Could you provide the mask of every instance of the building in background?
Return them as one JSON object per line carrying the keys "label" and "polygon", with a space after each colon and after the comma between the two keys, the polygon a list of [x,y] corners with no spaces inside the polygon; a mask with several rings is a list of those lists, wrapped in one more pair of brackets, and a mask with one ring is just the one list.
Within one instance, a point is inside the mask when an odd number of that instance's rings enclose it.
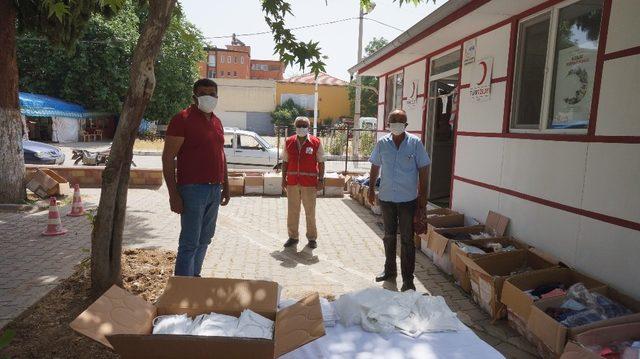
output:
{"label": "building in background", "polygon": [[207,60],[199,63],[199,72],[201,77],[212,78],[226,78],[239,79],[282,80],[285,67],[281,61],[275,60],[267,60],[251,59],[251,47],[246,45],[234,36],[232,42],[224,48],[212,47],[206,47]]}
{"label": "building in background", "polygon": [[218,88],[219,98],[215,113],[221,120],[223,126],[249,130],[262,135],[271,135],[275,132],[271,119],[271,112],[275,110],[275,104],[276,82],[272,80],[235,79],[232,78],[215,78]]}
{"label": "building in background", "polygon": [[[340,118],[351,117],[351,110],[348,95],[348,83],[325,73],[320,73],[317,78],[318,84],[318,120],[320,125],[324,119],[330,119],[335,120]],[[315,82],[316,80],[314,74],[310,73],[275,82],[276,84],[276,100],[278,105],[292,98],[294,102],[308,110],[313,114],[314,106]]]}
{"label": "building in background", "polygon": [[431,200],[450,199],[450,207],[470,218],[485,219],[489,210],[510,216],[510,234],[527,244],[559,257],[565,264],[605,282],[614,288],[640,298],[640,278],[635,254],[640,253],[640,122],[637,117],[640,112],[640,36],[636,23],[640,10],[640,0],[564,1],[450,0],[390,43],[352,68],[350,72],[379,77],[379,130],[383,129],[385,117],[391,109],[402,108],[408,113],[409,130],[420,132],[432,160],[427,191]]}

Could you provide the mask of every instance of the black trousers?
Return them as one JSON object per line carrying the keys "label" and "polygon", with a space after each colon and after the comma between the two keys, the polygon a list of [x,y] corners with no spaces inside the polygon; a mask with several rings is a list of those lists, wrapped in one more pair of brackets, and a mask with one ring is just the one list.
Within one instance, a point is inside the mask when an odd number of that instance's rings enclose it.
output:
{"label": "black trousers", "polygon": [[409,282],[413,280],[415,267],[415,247],[413,225],[413,220],[417,205],[417,200],[399,203],[393,202],[380,201],[382,213],[385,234],[383,239],[385,250],[385,267],[384,269],[386,273],[397,273],[396,259],[397,233],[399,229],[401,240],[401,249],[400,253],[401,261],[401,271],[403,282]]}

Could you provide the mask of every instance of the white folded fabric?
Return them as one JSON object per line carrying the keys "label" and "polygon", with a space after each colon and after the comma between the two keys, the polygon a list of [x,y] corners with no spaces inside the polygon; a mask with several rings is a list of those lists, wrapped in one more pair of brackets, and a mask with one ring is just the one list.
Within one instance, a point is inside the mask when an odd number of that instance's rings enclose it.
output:
{"label": "white folded fabric", "polygon": [[241,313],[238,324],[237,330],[234,336],[239,337],[273,339],[274,321],[264,317],[250,310],[246,309]]}
{"label": "white folded fabric", "polygon": [[230,337],[235,336],[238,327],[239,319],[233,316],[214,313],[197,316],[195,320],[194,320],[190,334],[192,335],[207,336],[219,336]]}
{"label": "white folded fabric", "polygon": [[191,329],[192,323],[192,319],[185,314],[180,315],[169,315],[159,316],[153,319],[153,327],[152,334],[169,334],[180,335],[189,334]]}

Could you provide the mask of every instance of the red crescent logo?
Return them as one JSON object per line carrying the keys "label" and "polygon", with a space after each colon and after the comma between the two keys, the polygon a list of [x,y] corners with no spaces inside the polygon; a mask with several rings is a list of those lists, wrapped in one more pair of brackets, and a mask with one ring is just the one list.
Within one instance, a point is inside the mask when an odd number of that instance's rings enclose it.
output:
{"label": "red crescent logo", "polygon": [[479,85],[483,83],[485,81],[487,73],[487,64],[483,61],[481,61],[480,64],[481,65],[483,66],[483,75],[481,81],[477,83]]}
{"label": "red crescent logo", "polygon": [[415,82],[412,82],[412,89],[411,96],[409,97],[413,98],[414,95],[416,90],[416,86]]}

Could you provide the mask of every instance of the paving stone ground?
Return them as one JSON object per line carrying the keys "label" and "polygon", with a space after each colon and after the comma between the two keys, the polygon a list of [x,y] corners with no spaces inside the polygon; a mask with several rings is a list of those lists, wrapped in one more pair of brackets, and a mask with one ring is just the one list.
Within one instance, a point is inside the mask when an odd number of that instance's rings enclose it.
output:
{"label": "paving stone ground", "polygon": [[[342,198],[319,198],[317,202],[318,248],[312,251],[304,244],[304,215],[301,220],[301,240],[298,248],[283,250],[282,245],[287,238],[286,223],[286,198],[264,197],[233,197],[229,206],[221,208],[216,233],[204,263],[203,276],[275,280],[284,287],[283,296],[293,298],[317,291],[324,295],[338,296],[346,292],[377,285],[372,278],[383,268],[384,256],[380,218],[346,196]],[[70,230],[68,235],[57,237],[43,237],[39,235],[46,226],[47,211],[33,214],[15,213],[0,213],[0,305],[0,328],[43,296],[60,281],[71,274],[74,266],[89,255],[91,228],[87,218],[63,217],[63,224]],[[535,350],[503,321],[492,323],[488,316],[423,254],[418,252],[416,258],[416,286],[419,291],[443,296],[452,310],[484,340],[509,358],[535,358]],[[169,211],[166,187],[158,190],[133,189],[129,191],[125,242],[125,246],[176,250],[180,226],[179,217]],[[95,208],[99,197],[99,189],[83,189],[83,198],[86,208]],[[63,216],[71,210],[68,206],[60,210]],[[392,285],[386,284],[389,289],[397,289]]]}

